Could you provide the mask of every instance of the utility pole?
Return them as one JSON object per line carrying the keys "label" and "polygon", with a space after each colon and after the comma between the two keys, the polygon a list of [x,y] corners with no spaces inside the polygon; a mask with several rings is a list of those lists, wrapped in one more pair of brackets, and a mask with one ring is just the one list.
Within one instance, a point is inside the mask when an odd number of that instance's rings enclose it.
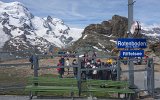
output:
{"label": "utility pole", "polygon": [[133,7],[134,3],[133,0],[128,0],[128,29],[129,35],[130,37],[130,32],[131,26],[133,22]]}
{"label": "utility pole", "polygon": [[[131,38],[131,34],[130,30],[133,22],[133,7],[134,3],[133,0],[128,0],[128,38]],[[128,59],[129,61],[128,62],[129,76],[129,82],[130,88],[134,88],[135,87],[134,82],[134,74],[133,69],[134,71],[133,60],[132,62],[130,56]]]}

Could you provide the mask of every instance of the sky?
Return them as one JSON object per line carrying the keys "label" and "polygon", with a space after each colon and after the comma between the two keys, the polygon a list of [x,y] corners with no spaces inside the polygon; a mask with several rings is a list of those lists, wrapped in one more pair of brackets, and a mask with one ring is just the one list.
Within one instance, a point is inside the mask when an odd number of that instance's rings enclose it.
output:
{"label": "sky", "polygon": [[[95,24],[100,23],[105,20],[109,20],[111,19],[113,15],[118,15],[127,17],[128,15],[128,0],[0,0],[3,2],[10,2],[17,1],[23,3],[29,10],[33,15],[41,17],[46,17],[49,15],[53,17],[59,18],[63,20],[65,24],[66,24],[72,27],[84,28],[90,24]],[[160,5],[160,0],[133,0],[136,1],[134,5],[134,19],[135,21],[139,21],[144,24],[149,25],[153,25],[160,24],[160,8],[159,3]]]}

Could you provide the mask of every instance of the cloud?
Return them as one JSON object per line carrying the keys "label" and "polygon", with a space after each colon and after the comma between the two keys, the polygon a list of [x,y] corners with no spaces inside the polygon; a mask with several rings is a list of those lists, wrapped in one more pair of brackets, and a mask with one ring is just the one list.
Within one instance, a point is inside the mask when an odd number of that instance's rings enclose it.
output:
{"label": "cloud", "polygon": [[74,16],[82,18],[85,18],[86,16],[78,12],[79,7],[78,9],[79,5],[77,2],[75,2],[71,4],[71,14]]}
{"label": "cloud", "polygon": [[135,17],[135,20],[138,20],[142,22],[143,23],[148,24],[152,25],[150,24],[156,24],[154,23],[160,24],[160,14],[158,9],[160,9],[159,3],[160,5],[160,0],[143,0],[145,1],[140,0],[136,0],[137,2],[135,4],[135,9],[134,13]]}
{"label": "cloud", "polygon": [[[99,23],[104,20],[108,20],[111,19],[112,16],[116,14],[127,17],[128,13],[128,0],[16,0],[17,1],[21,2],[35,15],[44,17],[49,15],[63,19],[67,24],[83,27],[89,24],[94,23]],[[136,2],[134,5],[134,20],[138,20],[138,21],[149,24],[159,23],[160,25],[160,15],[159,10],[160,8],[159,3],[160,5],[160,0],[136,0]],[[15,1],[15,0],[1,0],[4,2],[8,2]]]}

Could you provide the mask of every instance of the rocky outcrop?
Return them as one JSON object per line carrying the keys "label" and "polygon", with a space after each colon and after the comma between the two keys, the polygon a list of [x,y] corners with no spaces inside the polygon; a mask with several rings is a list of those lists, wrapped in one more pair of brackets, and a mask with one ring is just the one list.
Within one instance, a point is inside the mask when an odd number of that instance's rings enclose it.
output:
{"label": "rocky outcrop", "polygon": [[124,17],[116,15],[112,17],[111,23],[111,27],[112,33],[111,34],[117,37],[125,37],[127,32],[128,26],[128,19]]}
{"label": "rocky outcrop", "polygon": [[103,52],[111,53],[112,49],[115,48],[115,42],[117,38],[122,38],[127,36],[127,18],[121,16],[115,15],[114,15],[111,20],[108,21],[104,21],[100,24],[92,24],[88,26],[85,28],[83,34],[82,32],[82,36],[78,41],[77,40],[71,48],[74,50],[78,48],[82,48],[87,46],[89,45],[93,47],[93,49],[100,51],[105,51]]}
{"label": "rocky outcrop", "polygon": [[[125,17],[120,16],[118,15],[114,15],[111,20],[105,21],[104,21],[100,24],[92,24],[88,26],[85,28],[81,38],[73,44],[74,45],[69,48],[72,50],[79,50],[79,48],[84,48],[89,46],[93,49],[97,51],[101,51],[112,54],[114,53],[111,51],[117,51],[116,44],[117,37],[118,38],[124,38],[128,37],[127,28],[128,30],[128,19]],[[160,28],[155,28],[147,29],[145,28],[141,30],[141,34],[139,34],[135,33],[130,35],[130,37],[137,38],[146,38],[148,42],[148,47],[153,50],[157,55],[159,53],[155,51],[160,47],[156,45],[159,44],[159,40],[160,38],[157,37],[158,34],[160,34]],[[155,38],[154,35],[154,34],[156,34]]]}

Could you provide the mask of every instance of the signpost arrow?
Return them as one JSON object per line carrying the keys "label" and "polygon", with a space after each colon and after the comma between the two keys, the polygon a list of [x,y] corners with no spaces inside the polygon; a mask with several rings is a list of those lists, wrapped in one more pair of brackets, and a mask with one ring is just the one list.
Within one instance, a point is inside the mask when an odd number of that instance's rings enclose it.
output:
{"label": "signpost arrow", "polygon": [[147,44],[146,39],[142,39],[132,38],[119,38],[117,41],[117,48],[146,48],[147,46]]}
{"label": "signpost arrow", "polygon": [[144,50],[121,50],[120,53],[120,57],[144,57]]}

